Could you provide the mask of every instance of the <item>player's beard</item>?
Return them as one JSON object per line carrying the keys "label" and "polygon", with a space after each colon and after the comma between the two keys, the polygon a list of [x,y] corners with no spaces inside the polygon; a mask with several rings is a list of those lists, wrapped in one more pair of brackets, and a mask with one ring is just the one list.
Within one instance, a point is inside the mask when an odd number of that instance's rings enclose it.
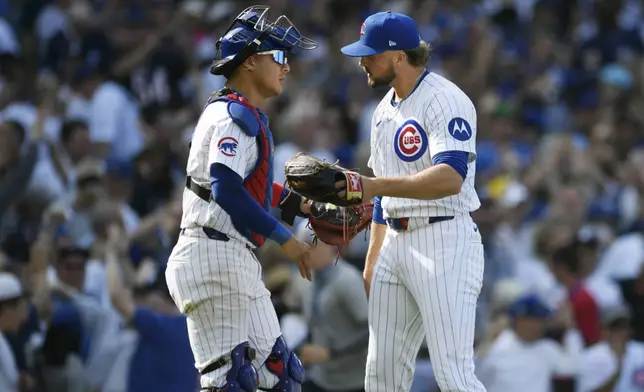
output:
{"label": "player's beard", "polygon": [[371,88],[376,89],[389,87],[395,78],[395,72],[392,66],[387,72],[387,73],[382,76],[376,78],[371,74],[368,75],[369,77],[368,83]]}

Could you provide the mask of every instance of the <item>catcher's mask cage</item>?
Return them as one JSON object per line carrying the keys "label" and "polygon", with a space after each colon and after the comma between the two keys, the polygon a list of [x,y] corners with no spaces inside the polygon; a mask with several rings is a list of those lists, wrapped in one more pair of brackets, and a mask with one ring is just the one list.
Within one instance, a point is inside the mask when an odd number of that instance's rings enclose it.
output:
{"label": "catcher's mask cage", "polygon": [[317,48],[317,42],[302,35],[289,19],[284,15],[279,16],[275,21],[271,21],[268,17],[270,6],[250,6],[238,15],[221,38],[216,42],[216,55],[211,67],[210,72],[215,75],[222,75],[229,78],[233,71],[254,53],[275,50],[285,50],[295,54],[299,49],[310,50]]}

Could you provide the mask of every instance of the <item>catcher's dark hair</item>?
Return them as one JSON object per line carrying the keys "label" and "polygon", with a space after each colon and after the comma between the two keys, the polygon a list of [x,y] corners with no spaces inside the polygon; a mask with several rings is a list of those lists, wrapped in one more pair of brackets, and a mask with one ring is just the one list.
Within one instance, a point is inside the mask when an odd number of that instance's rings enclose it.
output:
{"label": "catcher's dark hair", "polygon": [[419,46],[415,48],[404,51],[407,56],[408,63],[415,67],[421,67],[426,65],[431,57],[432,47],[430,44],[423,40],[421,40]]}

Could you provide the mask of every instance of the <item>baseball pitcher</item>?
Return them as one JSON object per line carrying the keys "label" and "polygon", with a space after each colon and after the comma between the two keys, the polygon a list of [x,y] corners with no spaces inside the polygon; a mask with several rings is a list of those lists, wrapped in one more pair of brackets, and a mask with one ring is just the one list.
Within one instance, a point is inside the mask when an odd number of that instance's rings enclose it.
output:
{"label": "baseball pitcher", "polygon": [[441,391],[460,392],[484,392],[485,388],[474,374],[473,345],[477,300],[482,286],[484,262],[481,235],[469,214],[481,205],[474,187],[476,148],[476,110],[468,96],[453,83],[439,75],[427,71],[425,67],[430,55],[430,46],[420,39],[416,22],[408,16],[388,11],[375,14],[367,18],[361,28],[359,41],[341,49],[346,56],[359,57],[370,87],[391,87],[374,112],[372,121],[370,166],[376,178],[366,177],[339,167],[325,165],[306,155],[297,156],[287,164],[287,179],[292,187],[305,197],[341,205],[356,205],[374,199],[371,239],[364,272],[365,284],[369,299],[370,340],[365,381],[366,392],[408,392],[411,387],[416,357],[422,342],[426,338],[437,383]]}

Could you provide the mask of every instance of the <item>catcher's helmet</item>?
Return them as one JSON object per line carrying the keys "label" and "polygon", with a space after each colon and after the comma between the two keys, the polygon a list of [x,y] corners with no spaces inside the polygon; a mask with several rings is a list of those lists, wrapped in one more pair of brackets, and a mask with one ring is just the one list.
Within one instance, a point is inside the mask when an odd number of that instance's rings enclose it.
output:
{"label": "catcher's helmet", "polygon": [[214,74],[229,77],[233,70],[241,64],[250,56],[255,53],[274,50],[286,50],[290,52],[294,52],[300,49],[310,50],[317,47],[317,43],[313,40],[302,35],[288,18],[284,15],[279,16],[275,21],[268,20],[269,6],[252,6],[241,12],[235,19],[226,32],[216,43],[216,54],[210,72]]}

